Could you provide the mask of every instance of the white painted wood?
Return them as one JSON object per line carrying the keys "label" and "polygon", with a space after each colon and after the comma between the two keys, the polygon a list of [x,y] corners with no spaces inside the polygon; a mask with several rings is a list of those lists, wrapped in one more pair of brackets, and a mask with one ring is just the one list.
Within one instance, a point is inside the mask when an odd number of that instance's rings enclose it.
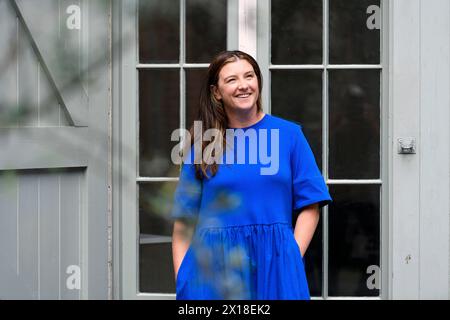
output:
{"label": "white painted wood", "polygon": [[60,172],[53,174],[44,174],[40,176],[39,209],[39,229],[40,239],[39,243],[40,261],[40,270],[39,274],[40,290],[40,299],[50,299],[54,300],[59,298],[59,227],[60,223],[59,219],[60,203],[59,190]]}
{"label": "white painted wood", "polygon": [[112,201],[111,206],[113,217],[112,242],[112,246],[113,261],[112,259],[113,277],[111,282],[112,288],[112,299],[121,299],[122,296],[121,291],[122,286],[121,277],[122,264],[121,253],[122,249],[121,232],[121,209],[122,179],[121,174],[122,170],[121,161],[121,134],[122,110],[120,102],[121,98],[121,89],[122,85],[121,81],[122,59],[121,60],[122,49],[120,44],[122,38],[120,22],[122,18],[122,10],[120,0],[112,0],[112,41],[115,45],[112,48],[112,112],[114,115],[112,118],[112,172]]}
{"label": "white painted wood", "polygon": [[83,180],[84,170],[59,170],[55,172],[49,172],[45,170],[28,170],[13,172],[4,172],[0,177],[0,238],[2,245],[0,265],[0,299],[80,299],[80,290],[70,291],[66,285],[67,276],[66,269],[68,264],[80,265],[80,216],[86,214],[85,207],[79,196],[85,192],[85,185],[79,183]]}
{"label": "white painted wood", "polygon": [[[33,49],[29,37],[9,1],[0,1],[0,103],[1,107],[0,118],[0,127],[28,126],[60,126],[60,112],[63,126],[69,124],[58,103],[57,98],[43,67],[39,62]],[[48,16],[58,16],[58,6],[53,6],[49,8]],[[27,115],[17,116],[18,110],[25,111],[30,111]]]}
{"label": "white painted wood", "polygon": [[257,0],[239,0],[239,50],[243,51],[249,54],[254,58],[257,59],[257,4],[258,6]]}
{"label": "white painted wood", "polygon": [[227,3],[227,50],[237,50],[239,46],[239,40],[238,36],[239,30],[239,25],[238,12],[239,0],[228,0]]}
{"label": "white painted wood", "polygon": [[448,126],[450,98],[449,94],[450,44],[450,4],[445,0],[419,1],[400,1],[391,2],[391,83],[390,87],[393,112],[393,136],[392,143],[396,144],[397,138],[411,136],[417,139],[417,155],[398,155],[394,144],[392,159],[392,229],[392,299],[449,299],[449,220],[450,150],[449,146],[450,134]]}
{"label": "white painted wood", "polygon": [[[108,191],[112,187],[108,185],[109,153],[110,79],[110,3],[106,1],[70,0],[52,1],[14,1],[0,0],[0,23],[3,28],[0,32],[0,65],[3,57],[8,57],[7,47],[12,49],[11,59],[6,61],[12,65],[0,73],[0,108],[5,100],[11,109],[17,108],[17,101],[31,100],[29,104],[33,109],[32,121],[0,124],[0,239],[0,299],[56,298],[77,299],[81,298],[108,299],[108,267],[112,264],[108,255]],[[85,114],[77,125],[89,125],[89,127],[70,127],[58,103],[75,102],[77,98],[59,91],[77,89],[75,85],[61,89],[57,78],[49,77],[49,59],[56,58],[59,49],[73,49],[73,43],[75,47],[73,63],[79,67],[89,65],[89,78],[83,78],[78,89],[86,96],[91,92],[85,106]],[[64,26],[66,13],[60,9],[69,4],[77,4],[84,8],[82,28],[92,26],[89,30],[66,37],[60,25]],[[82,288],[75,292],[66,290],[66,264],[78,264],[82,271]],[[49,27],[50,32],[40,32],[34,39],[32,30],[41,30]],[[44,112],[48,106],[57,112],[44,117]],[[52,66],[67,71],[68,62]],[[54,50],[47,55],[42,48]],[[87,197],[87,189],[96,196]],[[72,104],[76,109],[83,104]],[[54,173],[53,168],[63,169]],[[22,19],[27,16],[32,20]]]}
{"label": "white painted wood", "polygon": [[449,194],[450,178],[450,150],[449,146],[450,136],[449,125],[450,89],[450,2],[446,0],[420,1],[421,6],[420,10],[421,16],[420,23],[421,33],[420,54],[421,60],[420,77],[420,139],[421,143],[420,164],[420,269],[419,280],[420,292],[419,299],[449,299],[449,261],[447,256],[449,252],[449,224],[450,202]]}
{"label": "white painted wood", "polygon": [[[71,120],[66,117],[65,110],[60,106],[57,95],[51,81],[48,77],[45,70],[45,66],[40,63],[38,68],[39,72],[38,100],[39,114],[39,126],[68,126]],[[53,28],[59,28],[60,16],[60,5],[54,5],[47,8],[47,17],[58,17],[58,19],[54,19],[48,18],[47,24]]]}
{"label": "white painted wood", "polygon": [[377,185],[382,184],[383,181],[380,179],[363,179],[359,180],[355,179],[338,179],[340,180],[332,179],[327,179],[326,182],[327,184],[331,185],[346,184],[344,185],[355,184],[359,185],[364,184],[373,184]]}
{"label": "white painted wood", "polygon": [[55,94],[52,89],[47,77],[40,64],[38,66],[38,99],[39,121],[38,126],[41,127],[51,126],[55,127],[64,126],[68,126],[68,120],[66,119],[64,111],[62,111]]}
{"label": "white painted wood", "polygon": [[392,252],[391,231],[392,222],[391,199],[392,180],[391,175],[393,146],[390,142],[392,139],[392,106],[389,102],[389,94],[390,90],[389,83],[389,75],[390,57],[389,53],[390,21],[389,17],[390,11],[388,0],[381,1],[381,15],[382,19],[381,34],[381,63],[383,67],[381,75],[382,83],[381,88],[382,92],[381,97],[381,155],[381,179],[383,182],[381,192],[382,203],[381,204],[381,221],[380,225],[381,243],[381,283],[380,299],[391,299],[391,274],[392,266],[390,257]]}
{"label": "white painted wood", "polygon": [[119,223],[121,227],[119,238],[121,236],[120,249],[120,285],[121,298],[126,299],[135,299],[137,294],[138,282],[137,268],[138,264],[137,217],[137,184],[135,179],[137,175],[137,163],[136,159],[137,151],[136,141],[137,123],[137,83],[136,68],[137,58],[136,45],[134,45],[134,39],[136,39],[136,1],[130,1],[128,2],[119,2],[122,16],[121,21],[122,29],[119,35],[124,40],[131,41],[132,45],[120,48],[121,61],[120,74],[118,79],[122,93],[120,101],[118,101],[118,108],[122,110],[120,120],[120,137],[118,141],[118,146],[122,149],[119,160],[121,165],[117,168],[121,182],[119,186],[120,190],[120,202],[121,200]]}
{"label": "white painted wood", "polygon": [[[81,80],[81,67],[80,48],[82,44],[80,34],[81,30],[69,30],[66,25],[66,21],[69,16],[66,12],[67,7],[69,4],[66,0],[58,4],[62,6],[57,16],[48,17],[49,12],[54,12],[55,2],[52,0],[41,0],[37,6],[34,0],[13,0],[11,2],[32,44],[34,52],[57,92],[59,101],[67,111],[67,115],[71,123],[77,126],[85,126],[88,115],[88,98],[87,93]],[[86,27],[82,24],[81,28]],[[47,17],[45,20],[41,17]]]}
{"label": "white painted wood", "polygon": [[17,113],[17,89],[18,85],[17,64],[18,57],[16,53],[18,44],[17,38],[18,34],[18,22],[14,15],[14,11],[8,2],[9,1],[0,1],[0,85],[0,127],[13,127],[17,126],[17,119],[11,115]]}
{"label": "white painted wood", "polygon": [[51,168],[74,167],[83,167],[88,165],[88,159],[93,150],[89,145],[88,132],[87,128],[67,127],[42,127],[40,128],[0,128],[0,145],[2,148],[0,155],[0,170],[21,169]]}
{"label": "white painted wood", "polygon": [[[9,172],[2,172],[0,176],[0,243],[3,245],[0,251],[0,273],[1,279],[10,279],[11,281],[17,277],[18,263],[17,249],[18,243],[18,221],[17,217],[18,203],[17,193],[18,185],[18,181],[15,176]],[[2,281],[2,285],[0,287],[0,299],[12,298],[20,297],[19,292],[23,290],[17,286],[13,286],[11,282],[7,281]],[[7,248],[4,244],[8,244]]]}
{"label": "white painted wood", "polygon": [[267,84],[270,83],[270,70],[269,68],[271,64],[270,60],[271,52],[270,41],[271,27],[270,29],[271,22],[270,18],[271,6],[269,0],[259,0],[257,7],[257,60],[260,67],[263,79],[262,98],[263,111],[266,113],[271,113],[270,96],[270,86]]}
{"label": "white painted wood", "polygon": [[18,88],[18,109],[19,113],[18,118],[18,123],[19,127],[36,127],[39,125],[38,94],[38,61],[29,42],[28,36],[22,23],[19,23],[18,38]]}
{"label": "white painted wood", "polygon": [[61,176],[60,197],[61,206],[63,209],[60,213],[60,245],[60,267],[59,271],[61,275],[60,288],[60,299],[67,300],[72,300],[79,299],[80,295],[80,289],[70,287],[74,284],[69,277],[74,275],[67,269],[72,266],[79,267],[82,274],[83,270],[80,265],[79,249],[80,243],[80,227],[79,218],[81,214],[81,205],[79,201],[80,185],[80,176],[84,173],[77,171],[70,171]]}
{"label": "white painted wood", "polygon": [[23,282],[26,283],[27,290],[22,292],[22,299],[37,299],[39,290],[38,285],[38,267],[39,263],[38,248],[38,217],[39,213],[38,206],[39,178],[37,174],[34,172],[18,176],[18,271],[18,275]]}
{"label": "white painted wood", "polygon": [[[89,100],[89,118],[87,123],[89,127],[89,141],[91,148],[89,155],[89,163],[86,173],[86,189],[90,195],[85,199],[88,213],[84,224],[87,228],[88,250],[87,260],[88,282],[87,280],[88,290],[84,299],[108,299],[108,274],[111,263],[108,257],[108,190],[110,186],[108,182],[109,170],[111,162],[109,143],[110,136],[109,125],[109,115],[111,111],[111,79],[110,75],[111,65],[110,21],[111,3],[107,1],[94,1],[84,0],[83,4],[88,8],[89,36],[87,47],[89,48],[89,84],[86,89],[90,93]],[[133,104],[125,104],[131,109]],[[95,197],[90,196],[93,192]]]}
{"label": "white painted wood", "polygon": [[[420,55],[420,0],[398,0],[390,2],[391,25],[390,32],[390,102],[393,112],[393,145],[399,137],[407,136],[416,137],[418,154],[422,153],[422,142],[420,138]],[[394,145],[392,157],[392,191],[391,195],[392,209],[392,251],[391,255],[392,263],[392,299],[419,299],[419,265],[420,257],[419,253],[420,207],[420,157],[416,155],[396,154]]]}

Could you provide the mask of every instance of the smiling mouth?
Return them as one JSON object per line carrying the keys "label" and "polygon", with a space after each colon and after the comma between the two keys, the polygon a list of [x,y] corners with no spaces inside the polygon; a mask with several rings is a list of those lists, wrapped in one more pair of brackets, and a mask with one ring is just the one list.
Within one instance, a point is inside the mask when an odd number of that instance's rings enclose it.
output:
{"label": "smiling mouth", "polygon": [[249,93],[245,93],[247,94],[240,94],[235,97],[239,98],[246,98],[250,96],[252,94]]}

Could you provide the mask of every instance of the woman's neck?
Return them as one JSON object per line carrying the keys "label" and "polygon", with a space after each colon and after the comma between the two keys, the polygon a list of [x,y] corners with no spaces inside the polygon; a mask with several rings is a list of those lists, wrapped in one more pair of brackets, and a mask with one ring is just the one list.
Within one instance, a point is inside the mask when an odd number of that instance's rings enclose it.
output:
{"label": "woman's neck", "polygon": [[264,112],[260,111],[256,109],[248,113],[227,113],[228,121],[228,126],[231,128],[244,128],[252,125],[256,123],[264,117]]}

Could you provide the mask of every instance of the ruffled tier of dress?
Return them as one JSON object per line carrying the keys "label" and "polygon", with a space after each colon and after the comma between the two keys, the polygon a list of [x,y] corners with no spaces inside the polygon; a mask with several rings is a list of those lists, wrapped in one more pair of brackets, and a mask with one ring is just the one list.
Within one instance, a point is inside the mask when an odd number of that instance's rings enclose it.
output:
{"label": "ruffled tier of dress", "polygon": [[270,224],[258,224],[211,228],[201,228],[196,230],[191,244],[185,256],[178,272],[177,290],[177,299],[199,299],[203,300],[212,299],[253,299],[260,300],[283,299],[310,299],[302,257],[290,224],[283,222]]}

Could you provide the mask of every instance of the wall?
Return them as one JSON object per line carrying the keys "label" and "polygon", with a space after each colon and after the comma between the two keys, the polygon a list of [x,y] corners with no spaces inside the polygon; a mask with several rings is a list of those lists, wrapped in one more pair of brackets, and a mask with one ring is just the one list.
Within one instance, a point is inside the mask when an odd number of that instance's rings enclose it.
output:
{"label": "wall", "polygon": [[[391,272],[390,297],[396,299],[449,299],[449,220],[450,204],[449,200],[450,164],[449,150],[450,140],[449,127],[450,49],[450,3],[445,0],[420,1],[416,0],[390,1],[390,105],[391,115],[390,119],[392,148],[391,166],[392,172],[390,184],[391,188]],[[409,155],[397,154],[397,140],[401,137],[415,137],[417,142],[417,153]]]}

